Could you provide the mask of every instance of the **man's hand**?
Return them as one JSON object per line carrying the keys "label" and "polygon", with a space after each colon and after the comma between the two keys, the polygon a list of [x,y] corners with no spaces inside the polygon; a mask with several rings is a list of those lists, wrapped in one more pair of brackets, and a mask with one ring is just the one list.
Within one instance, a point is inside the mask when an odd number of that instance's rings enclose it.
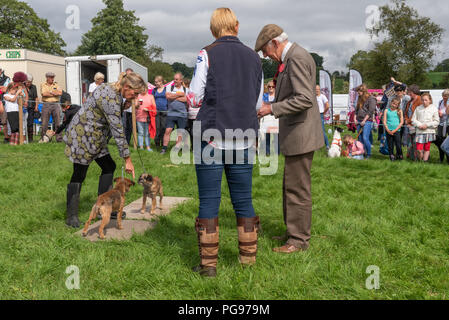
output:
{"label": "man's hand", "polygon": [[261,118],[267,115],[272,114],[272,108],[271,104],[263,103],[261,108],[259,109],[258,113],[258,117]]}

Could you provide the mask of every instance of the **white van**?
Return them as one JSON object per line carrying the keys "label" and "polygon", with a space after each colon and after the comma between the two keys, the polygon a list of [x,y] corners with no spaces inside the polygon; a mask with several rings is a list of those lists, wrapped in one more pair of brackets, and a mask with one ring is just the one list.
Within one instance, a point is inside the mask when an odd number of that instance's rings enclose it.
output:
{"label": "white van", "polygon": [[133,69],[133,71],[142,76],[146,83],[148,80],[148,72],[147,68],[143,66],[123,55],[78,56],[65,58],[66,70],[66,76],[67,92],[71,95],[72,103],[80,105],[84,102],[88,95],[88,91],[90,83],[94,82],[94,75],[98,72],[105,74],[105,82],[116,82],[120,73],[129,68]]}

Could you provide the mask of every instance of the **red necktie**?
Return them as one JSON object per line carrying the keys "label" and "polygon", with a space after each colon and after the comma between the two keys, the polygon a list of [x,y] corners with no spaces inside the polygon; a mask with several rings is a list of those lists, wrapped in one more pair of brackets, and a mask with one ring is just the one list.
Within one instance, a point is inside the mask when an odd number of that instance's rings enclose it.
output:
{"label": "red necktie", "polygon": [[276,88],[277,80],[279,73],[283,72],[284,68],[285,70],[285,65],[282,63],[281,62],[278,66],[277,72],[274,77],[273,80],[274,85]]}

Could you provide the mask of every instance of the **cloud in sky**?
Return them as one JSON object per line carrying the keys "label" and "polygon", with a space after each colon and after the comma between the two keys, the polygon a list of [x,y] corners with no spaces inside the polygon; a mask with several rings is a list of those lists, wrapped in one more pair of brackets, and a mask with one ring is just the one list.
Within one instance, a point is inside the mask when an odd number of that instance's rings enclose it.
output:
{"label": "cloud in sky", "polygon": [[[124,0],[125,9],[134,11],[140,19],[140,24],[145,27],[151,43],[164,47],[164,62],[182,62],[192,66],[200,49],[214,40],[209,29],[210,15],[215,8],[224,6],[232,8],[240,21],[240,30],[239,37],[247,46],[254,47],[256,37],[263,26],[269,23],[275,23],[281,26],[289,35],[290,40],[297,42],[311,52],[316,52],[324,57],[324,67],[329,70],[345,70],[350,57],[359,50],[369,49],[372,42],[365,29],[365,24],[368,17],[364,10],[370,5],[383,5],[388,1],[362,0],[323,0],[319,1],[289,0],[254,0],[204,1],[193,0],[182,2],[159,2],[135,0]],[[67,45],[67,51],[74,51],[80,43],[82,35],[91,28],[91,19],[105,6],[101,0],[61,0],[50,5],[47,0],[29,0],[27,1],[40,16],[47,19],[53,30],[60,32]],[[449,26],[449,19],[447,19],[447,0],[410,0],[409,4],[418,10],[421,15],[427,16],[447,30]],[[66,28],[66,20],[68,16],[65,12],[68,5],[76,5],[81,9],[80,30],[70,30]],[[443,42],[438,49],[436,61],[449,57],[449,40],[443,36]]]}

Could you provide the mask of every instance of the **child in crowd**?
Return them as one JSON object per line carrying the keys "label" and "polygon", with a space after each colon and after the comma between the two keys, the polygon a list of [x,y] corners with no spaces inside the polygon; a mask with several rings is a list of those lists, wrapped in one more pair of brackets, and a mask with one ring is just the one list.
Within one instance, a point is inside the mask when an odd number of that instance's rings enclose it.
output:
{"label": "child in crowd", "polygon": [[[400,130],[404,122],[404,119],[402,111],[399,107],[401,102],[400,98],[395,97],[390,101],[390,106],[385,109],[383,117],[383,124],[387,134],[386,135],[390,160],[393,161],[396,159],[400,160],[403,160],[403,156],[402,151]],[[395,159],[394,152],[394,148],[396,145],[396,157]]]}
{"label": "child in crowd", "polygon": [[415,111],[412,117],[412,123],[416,128],[416,147],[418,152],[418,156],[419,160],[426,162],[428,161],[430,154],[430,150],[431,142],[436,140],[436,130],[440,122],[439,114],[437,107],[432,104],[433,103],[431,95],[428,93],[424,93],[421,97],[422,101],[422,105],[418,106]]}
{"label": "child in crowd", "polygon": [[4,94],[5,106],[4,106],[10,128],[11,130],[10,145],[19,145],[19,110],[18,99],[21,95],[25,100],[25,95],[22,90],[18,90],[12,82],[7,86],[6,94]]}
{"label": "child in crowd", "polygon": [[349,135],[345,135],[343,139],[343,142],[348,152],[348,156],[346,157],[358,160],[363,160],[364,158],[364,148],[363,143],[355,139],[351,136]]}
{"label": "child in crowd", "polygon": [[139,147],[142,151],[144,148],[143,144],[145,140],[146,150],[152,153],[150,135],[150,131],[153,133],[151,138],[155,137],[156,126],[155,122],[156,110],[156,105],[155,100],[153,95],[147,93],[143,95],[141,94],[137,98],[138,103],[136,111],[136,115],[138,134],[138,141]]}

